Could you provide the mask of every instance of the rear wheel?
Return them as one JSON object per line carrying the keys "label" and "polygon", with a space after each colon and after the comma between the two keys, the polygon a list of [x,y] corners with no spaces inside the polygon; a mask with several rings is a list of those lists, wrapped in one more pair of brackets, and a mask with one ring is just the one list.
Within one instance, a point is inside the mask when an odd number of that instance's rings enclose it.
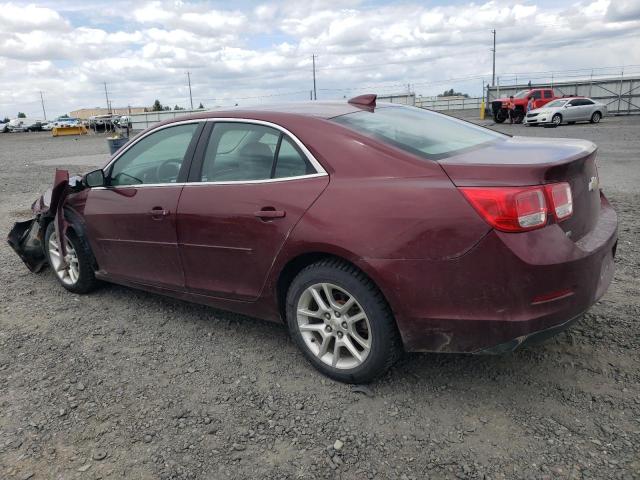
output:
{"label": "rear wheel", "polygon": [[596,111],[596,112],[593,113],[590,120],[591,123],[599,123],[602,117],[601,113]]}
{"label": "rear wheel", "polygon": [[516,110],[513,115],[514,115],[514,123],[519,124],[520,124],[523,122],[525,115],[524,111],[520,110]]}
{"label": "rear wheel", "polygon": [[554,114],[552,118],[552,122],[554,126],[559,126],[562,122],[562,116],[559,114]]}
{"label": "rear wheel", "polygon": [[49,264],[53,270],[58,280],[66,290],[76,293],[87,293],[95,288],[98,282],[95,277],[93,266],[92,255],[87,244],[71,230],[65,237],[66,256],[62,255],[59,246],[54,222],[52,221],[48,226],[45,235],[45,251]]}
{"label": "rear wheel", "polygon": [[400,340],[393,316],[382,294],[364,274],[354,267],[339,260],[324,260],[304,268],[294,279],[288,291],[286,308],[288,325],[291,336],[309,361],[324,374],[339,381],[351,383],[367,383],[384,373],[397,359],[401,352]]}

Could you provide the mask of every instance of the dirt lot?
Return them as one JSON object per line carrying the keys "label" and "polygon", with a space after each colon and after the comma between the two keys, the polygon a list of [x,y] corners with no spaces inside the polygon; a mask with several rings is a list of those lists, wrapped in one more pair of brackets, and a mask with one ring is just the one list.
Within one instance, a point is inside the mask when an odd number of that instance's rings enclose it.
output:
{"label": "dirt lot", "polygon": [[[548,129],[503,125],[497,129],[519,135],[586,138],[600,145],[599,164],[601,184],[618,211],[621,223],[615,280],[606,296],[575,327],[544,344],[501,357],[421,354],[407,355],[386,377],[362,391],[325,379],[307,364],[287,336],[284,327],[111,285],[82,298],[67,292],[55,282],[51,271],[31,275],[7,245],[0,249],[0,479],[145,479],[279,478],[583,479],[640,479],[640,279],[638,275],[640,220],[640,118],[607,118],[601,125],[579,125]],[[74,172],[86,171],[106,157],[105,137],[52,138],[45,134],[0,134],[0,230],[6,234],[15,220],[28,218],[28,205],[52,182],[54,165],[68,166]]]}

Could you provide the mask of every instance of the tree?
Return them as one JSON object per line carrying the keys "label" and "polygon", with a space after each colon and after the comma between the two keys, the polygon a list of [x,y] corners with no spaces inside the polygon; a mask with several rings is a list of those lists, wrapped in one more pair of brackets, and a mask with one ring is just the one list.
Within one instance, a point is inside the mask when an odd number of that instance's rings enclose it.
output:
{"label": "tree", "polygon": [[22,112],[19,112],[17,116],[17,118],[26,118],[26,114]]}
{"label": "tree", "polygon": [[10,122],[10,119],[7,117],[5,117],[2,122],[2,123],[6,123]]}
{"label": "tree", "polygon": [[170,106],[165,106],[161,109],[164,111],[169,111],[171,110]]}
{"label": "tree", "polygon": [[457,92],[452,88],[448,90],[446,90],[441,94],[436,95],[439,97],[458,96],[463,96],[467,98],[469,97],[469,95],[465,93]]}
{"label": "tree", "polygon": [[152,107],[152,111],[161,111],[164,109],[162,105],[158,99],[156,99]]}
{"label": "tree", "polygon": [[177,105],[175,105],[174,110],[183,110],[185,109]]}
{"label": "tree", "polygon": [[198,107],[198,109],[203,109],[205,108],[203,104],[202,103],[201,101]]}

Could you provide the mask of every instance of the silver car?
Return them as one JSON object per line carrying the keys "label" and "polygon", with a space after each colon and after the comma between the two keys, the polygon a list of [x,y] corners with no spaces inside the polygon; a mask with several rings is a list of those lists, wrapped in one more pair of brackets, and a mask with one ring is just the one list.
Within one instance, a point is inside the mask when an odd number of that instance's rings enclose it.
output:
{"label": "silver car", "polygon": [[598,123],[607,113],[606,105],[584,97],[568,97],[552,101],[541,107],[530,111],[526,115],[524,121],[525,125],[544,125],[557,126],[563,123],[572,124],[579,121],[588,121],[592,123]]}

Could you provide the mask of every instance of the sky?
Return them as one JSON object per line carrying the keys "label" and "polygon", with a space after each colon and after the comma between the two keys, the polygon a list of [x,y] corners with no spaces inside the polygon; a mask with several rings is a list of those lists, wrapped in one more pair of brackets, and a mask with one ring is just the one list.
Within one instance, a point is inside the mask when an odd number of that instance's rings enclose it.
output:
{"label": "sky", "polygon": [[79,1],[0,2],[0,117],[14,118],[20,110],[32,118],[42,118],[41,91],[49,118],[80,108],[106,107],[104,81],[113,107],[150,105],[158,98],[164,105],[190,107],[186,73],[190,71],[194,106],[202,102],[205,107],[258,104],[309,99],[312,88],[312,55],[316,55],[317,99],[339,99],[365,93],[392,94],[410,91],[429,97],[450,88],[475,96],[481,94],[483,81],[490,81],[492,68],[492,29],[496,30],[496,73],[502,84],[547,81],[553,71],[554,78],[596,75],[640,75],[640,0],[468,1],[301,0],[167,1]]}

